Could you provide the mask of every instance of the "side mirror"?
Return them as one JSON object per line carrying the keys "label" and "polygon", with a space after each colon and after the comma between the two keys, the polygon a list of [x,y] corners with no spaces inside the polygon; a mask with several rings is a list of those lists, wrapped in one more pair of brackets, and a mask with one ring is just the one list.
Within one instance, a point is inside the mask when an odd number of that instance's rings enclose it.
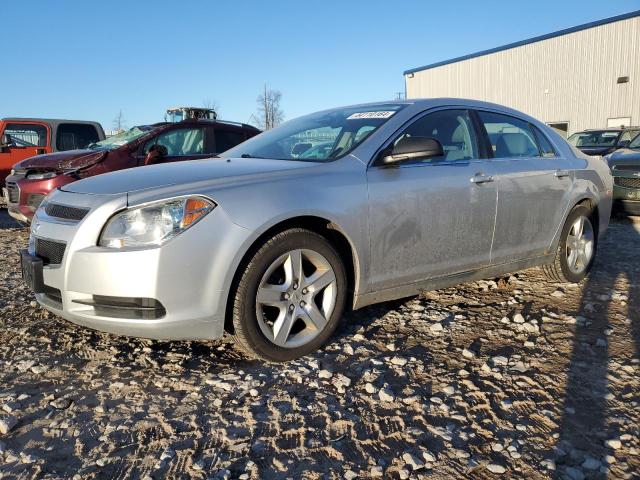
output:
{"label": "side mirror", "polygon": [[13,141],[10,134],[3,134],[1,139],[0,140],[0,146],[9,146],[13,144]]}
{"label": "side mirror", "polygon": [[291,152],[292,155],[294,155],[298,156],[302,154],[308,150],[312,147],[312,143],[297,143],[293,148]]}
{"label": "side mirror", "polygon": [[441,143],[437,139],[422,137],[404,137],[390,150],[384,151],[382,155],[382,164],[387,165],[392,165],[404,161],[411,160],[426,159],[436,157],[444,156],[444,151]]}
{"label": "side mirror", "polygon": [[157,163],[161,160],[168,155],[168,150],[166,146],[160,144],[156,144],[151,147],[148,152],[146,156],[145,155],[144,165],[148,165],[152,164]]}

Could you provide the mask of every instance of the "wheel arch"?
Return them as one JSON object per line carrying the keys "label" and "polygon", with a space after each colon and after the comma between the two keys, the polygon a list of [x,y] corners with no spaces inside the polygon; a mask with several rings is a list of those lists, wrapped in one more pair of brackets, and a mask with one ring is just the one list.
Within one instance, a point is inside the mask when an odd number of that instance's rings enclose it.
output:
{"label": "wheel arch", "polygon": [[585,206],[593,212],[593,216],[595,223],[594,227],[596,230],[596,235],[598,235],[600,230],[600,214],[597,199],[588,192],[585,192],[578,196],[570,202],[562,218],[562,222],[558,226],[552,242],[546,254],[554,254],[558,247],[563,228],[569,216],[575,207],[582,205]]}
{"label": "wheel arch", "polygon": [[225,313],[225,331],[232,333],[233,329],[233,324],[232,320],[234,295],[244,269],[257,250],[263,245],[266,240],[283,231],[293,228],[303,228],[314,232],[326,238],[337,251],[344,264],[347,275],[348,288],[347,306],[353,307],[355,296],[357,292],[361,274],[357,252],[352,241],[344,230],[338,224],[324,217],[315,215],[300,215],[281,220],[263,230],[245,250],[235,270],[231,284],[227,294]]}

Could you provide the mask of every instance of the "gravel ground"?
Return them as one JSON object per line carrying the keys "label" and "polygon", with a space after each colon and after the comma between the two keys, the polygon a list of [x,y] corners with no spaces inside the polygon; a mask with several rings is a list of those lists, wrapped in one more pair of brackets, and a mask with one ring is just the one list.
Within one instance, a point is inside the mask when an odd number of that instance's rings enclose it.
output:
{"label": "gravel ground", "polygon": [[332,343],[313,356],[284,365],[249,362],[240,357],[227,340],[208,343],[171,343],[116,337],[77,327],[38,308],[20,279],[16,252],[27,242],[27,230],[16,228],[2,211],[0,219],[0,478],[195,478],[498,478],[640,478],[640,220],[616,219],[601,246],[595,269],[589,281],[579,286],[547,283],[537,268],[506,277],[428,293],[421,297],[378,305],[347,315]]}

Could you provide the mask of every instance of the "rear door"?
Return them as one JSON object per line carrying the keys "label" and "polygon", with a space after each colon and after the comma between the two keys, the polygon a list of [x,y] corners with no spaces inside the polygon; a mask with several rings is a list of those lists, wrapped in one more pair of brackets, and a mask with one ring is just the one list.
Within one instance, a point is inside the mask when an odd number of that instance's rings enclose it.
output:
{"label": "rear door", "polygon": [[38,122],[22,122],[24,121],[13,122],[9,121],[5,125],[3,136],[7,136],[8,144],[0,146],[0,181],[3,185],[6,177],[14,164],[24,159],[37,155],[51,152],[50,141],[50,128],[47,124]]}
{"label": "rear door", "polygon": [[548,253],[548,249],[568,207],[574,176],[572,161],[561,156],[548,139],[538,128],[519,118],[492,111],[477,111],[480,123],[485,129],[485,137],[490,145],[489,151],[497,181],[498,197],[495,232],[491,255],[493,265],[536,257]]}
{"label": "rear door", "polygon": [[492,176],[492,166],[479,147],[473,121],[467,109],[454,108],[428,111],[389,142],[395,144],[405,136],[418,136],[437,139],[443,146],[445,156],[401,163],[394,167],[373,164],[367,171],[368,184],[371,257],[371,289],[375,291],[432,278],[476,269],[489,265],[496,206],[496,186]]}

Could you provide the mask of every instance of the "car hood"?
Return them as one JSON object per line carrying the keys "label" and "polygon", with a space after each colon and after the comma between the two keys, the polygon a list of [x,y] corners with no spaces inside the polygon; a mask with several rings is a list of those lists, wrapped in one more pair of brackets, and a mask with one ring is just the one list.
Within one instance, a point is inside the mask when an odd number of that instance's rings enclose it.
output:
{"label": "car hood", "polygon": [[624,148],[616,151],[610,154],[608,158],[612,161],[618,161],[622,162],[627,161],[636,161],[640,160],[640,150],[636,149]]}
{"label": "car hood", "polygon": [[588,155],[593,156],[600,156],[608,154],[615,147],[577,147],[579,150]]}
{"label": "car hood", "polygon": [[120,194],[175,185],[185,185],[203,182],[229,183],[240,179],[245,180],[249,177],[262,177],[273,174],[298,170],[307,167],[318,166],[316,162],[275,160],[251,158],[235,158],[225,159],[211,158],[213,159],[185,161],[140,167],[112,172],[84,179],[61,187],[64,191],[87,194]]}
{"label": "car hood", "polygon": [[620,149],[610,154],[607,158],[607,160],[610,166],[627,163],[640,164],[640,150],[625,148],[624,149]]}
{"label": "car hood", "polygon": [[98,151],[84,149],[80,150],[72,150],[34,156],[18,162],[14,167],[17,170],[39,168],[37,169],[66,170],[70,170],[82,168],[92,165],[104,159],[108,152],[106,151]]}

